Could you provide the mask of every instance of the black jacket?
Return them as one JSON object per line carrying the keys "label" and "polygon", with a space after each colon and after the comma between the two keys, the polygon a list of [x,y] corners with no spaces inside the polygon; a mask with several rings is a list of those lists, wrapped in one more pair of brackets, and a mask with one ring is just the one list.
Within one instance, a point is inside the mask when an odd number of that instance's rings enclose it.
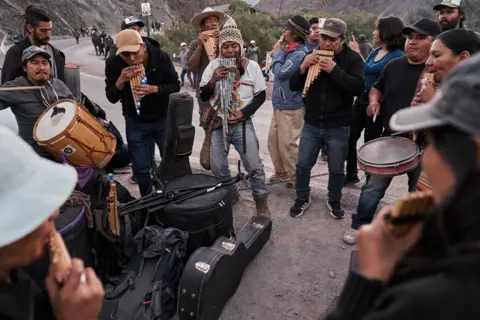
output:
{"label": "black jacket", "polygon": [[5,320],[47,320],[54,319],[52,308],[48,296],[47,292],[40,289],[37,285],[28,275],[24,270],[16,270],[11,273],[11,283],[0,283],[0,319]]}
{"label": "black jacket", "polygon": [[[10,48],[6,54],[4,62],[2,69],[1,84],[12,80],[20,76],[26,75],[23,69],[23,65],[21,60],[22,54],[24,50],[32,45],[28,37],[17,42]],[[51,47],[54,53],[54,58],[56,66],[57,72],[57,78],[63,82],[65,82],[64,68],[65,64],[65,56],[63,52],[48,43],[47,45]]]}
{"label": "black jacket", "polygon": [[[344,49],[333,57],[336,65],[330,74],[325,72],[321,72],[317,79],[312,83],[308,92],[304,100],[305,104],[305,121],[310,124],[317,127],[332,128],[336,128],[349,126],[351,121],[351,113],[354,97],[362,95],[364,88],[364,72],[363,61],[359,54],[344,45]],[[293,91],[299,91],[303,90],[307,77],[307,73],[302,75],[299,68],[290,79],[290,89]]]}
{"label": "black jacket", "polygon": [[137,116],[136,112],[135,103],[129,82],[125,83],[124,89],[120,90],[116,87],[116,83],[123,69],[129,65],[119,56],[112,56],[107,59],[105,71],[106,81],[106,97],[111,103],[115,103],[121,100],[123,113],[125,117],[137,118],[144,121],[154,121],[166,117],[170,93],[180,92],[180,84],[178,75],[172,62],[168,54],[161,50],[158,45],[154,44],[146,43],[149,58],[145,73],[147,78],[147,83],[151,85],[155,85],[159,87],[158,93],[144,97],[141,103],[140,116]]}

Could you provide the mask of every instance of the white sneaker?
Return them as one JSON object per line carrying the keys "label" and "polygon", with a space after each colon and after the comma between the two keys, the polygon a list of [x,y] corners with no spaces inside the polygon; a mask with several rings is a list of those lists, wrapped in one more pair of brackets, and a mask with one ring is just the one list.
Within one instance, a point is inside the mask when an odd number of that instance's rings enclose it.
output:
{"label": "white sneaker", "polygon": [[356,237],[359,231],[352,228],[349,228],[345,233],[343,238],[344,242],[350,245],[355,245],[356,243]]}

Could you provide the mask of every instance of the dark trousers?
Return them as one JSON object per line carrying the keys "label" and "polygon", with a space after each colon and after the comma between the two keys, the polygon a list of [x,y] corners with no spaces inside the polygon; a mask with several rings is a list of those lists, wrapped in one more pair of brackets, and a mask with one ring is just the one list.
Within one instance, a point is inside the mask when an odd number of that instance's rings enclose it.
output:
{"label": "dark trousers", "polygon": [[352,119],[350,131],[346,172],[347,177],[350,176],[355,176],[358,174],[357,167],[357,142],[359,139],[363,130],[365,129],[364,139],[364,143],[380,137],[383,130],[383,123],[380,114],[377,118],[375,124],[373,121],[373,117],[367,117],[368,97],[369,91],[365,91],[363,95],[357,98],[352,108]]}
{"label": "dark trousers", "polygon": [[[352,215],[352,223],[351,228],[358,230],[362,225],[371,223],[377,209],[379,203],[384,196],[393,178],[394,177],[384,177],[372,175],[363,187],[360,196],[356,214]],[[419,165],[414,170],[407,173],[408,177],[408,188],[409,192],[414,192],[417,190],[416,185],[421,172],[421,166]]]}
{"label": "dark trousers", "polygon": [[126,133],[128,144],[132,159],[132,166],[133,172],[137,180],[139,186],[141,197],[146,196],[152,192],[152,180],[151,176],[152,156],[154,153],[154,145],[158,145],[161,153],[163,150],[166,123],[164,118],[155,121],[149,122],[142,121],[134,118],[126,118]]}
{"label": "dark trousers", "polygon": [[194,83],[191,76],[191,71],[184,68],[183,70],[182,68],[181,77],[180,75],[181,81],[181,85],[184,86],[184,78],[186,74],[188,79],[189,80],[192,87],[194,86]]}
{"label": "dark trousers", "polygon": [[296,167],[296,194],[298,199],[307,200],[310,194],[310,189],[309,185],[311,176],[311,170],[317,161],[320,150],[325,146],[328,151],[328,169],[329,173],[328,190],[328,202],[340,202],[342,195],[342,190],[344,182],[344,163],[346,159],[348,151],[348,147],[349,127],[335,128],[318,128],[307,123],[305,123],[301,134],[299,146],[298,159]]}

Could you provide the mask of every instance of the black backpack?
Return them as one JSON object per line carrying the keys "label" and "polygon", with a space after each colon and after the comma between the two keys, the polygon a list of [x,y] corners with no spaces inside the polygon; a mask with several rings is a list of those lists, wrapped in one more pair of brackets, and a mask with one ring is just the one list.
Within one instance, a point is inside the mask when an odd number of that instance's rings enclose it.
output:
{"label": "black backpack", "polygon": [[137,249],[123,270],[121,279],[113,286],[107,287],[100,319],[123,320],[170,320],[176,314],[178,287],[184,267],[188,234],[180,230],[172,228],[165,229],[157,225],[145,227],[135,237]]}

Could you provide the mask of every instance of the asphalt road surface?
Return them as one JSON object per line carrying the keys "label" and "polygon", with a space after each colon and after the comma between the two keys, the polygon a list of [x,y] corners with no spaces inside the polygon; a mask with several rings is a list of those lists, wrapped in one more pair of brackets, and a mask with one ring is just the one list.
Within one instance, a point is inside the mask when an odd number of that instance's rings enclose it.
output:
{"label": "asphalt road surface", "polygon": [[[286,189],[284,184],[270,185],[269,203],[274,227],[271,240],[254,261],[250,264],[234,297],[228,303],[221,317],[222,320],[317,320],[335,295],[339,294],[346,276],[352,247],[344,245],[342,241],[343,232],[350,226],[350,214],[355,212],[359,194],[363,181],[357,186],[344,189],[342,202],[348,217],[343,220],[334,220],[326,209],[328,170],[325,163],[320,160],[314,169],[311,184],[312,205],[305,215],[298,219],[289,218],[288,211],[295,198],[294,190]],[[89,38],[83,38],[78,46],[73,39],[57,40],[52,43],[64,51],[68,62],[81,65],[81,89],[85,94],[104,108],[109,120],[113,121],[123,134],[125,128],[120,104],[111,105],[104,95],[104,60],[96,56]],[[260,143],[261,154],[268,177],[274,173],[267,147],[268,133],[272,110],[271,101],[267,101],[256,113],[253,121]],[[234,206],[235,225],[238,230],[255,211],[250,189],[242,188],[240,202]],[[407,192],[405,177],[395,178],[384,199],[385,203],[391,202],[399,196]],[[194,149],[190,162],[195,171],[201,171],[198,161],[200,149],[204,138],[203,130],[197,126]],[[130,174],[116,176],[133,194],[138,196],[137,187],[128,182]],[[8,111],[2,111],[0,115],[0,123],[12,121]],[[230,164],[234,165],[239,157],[235,152],[231,152]],[[194,124],[198,125],[198,109],[195,105]],[[3,58],[0,54],[0,61],[3,65]]]}

